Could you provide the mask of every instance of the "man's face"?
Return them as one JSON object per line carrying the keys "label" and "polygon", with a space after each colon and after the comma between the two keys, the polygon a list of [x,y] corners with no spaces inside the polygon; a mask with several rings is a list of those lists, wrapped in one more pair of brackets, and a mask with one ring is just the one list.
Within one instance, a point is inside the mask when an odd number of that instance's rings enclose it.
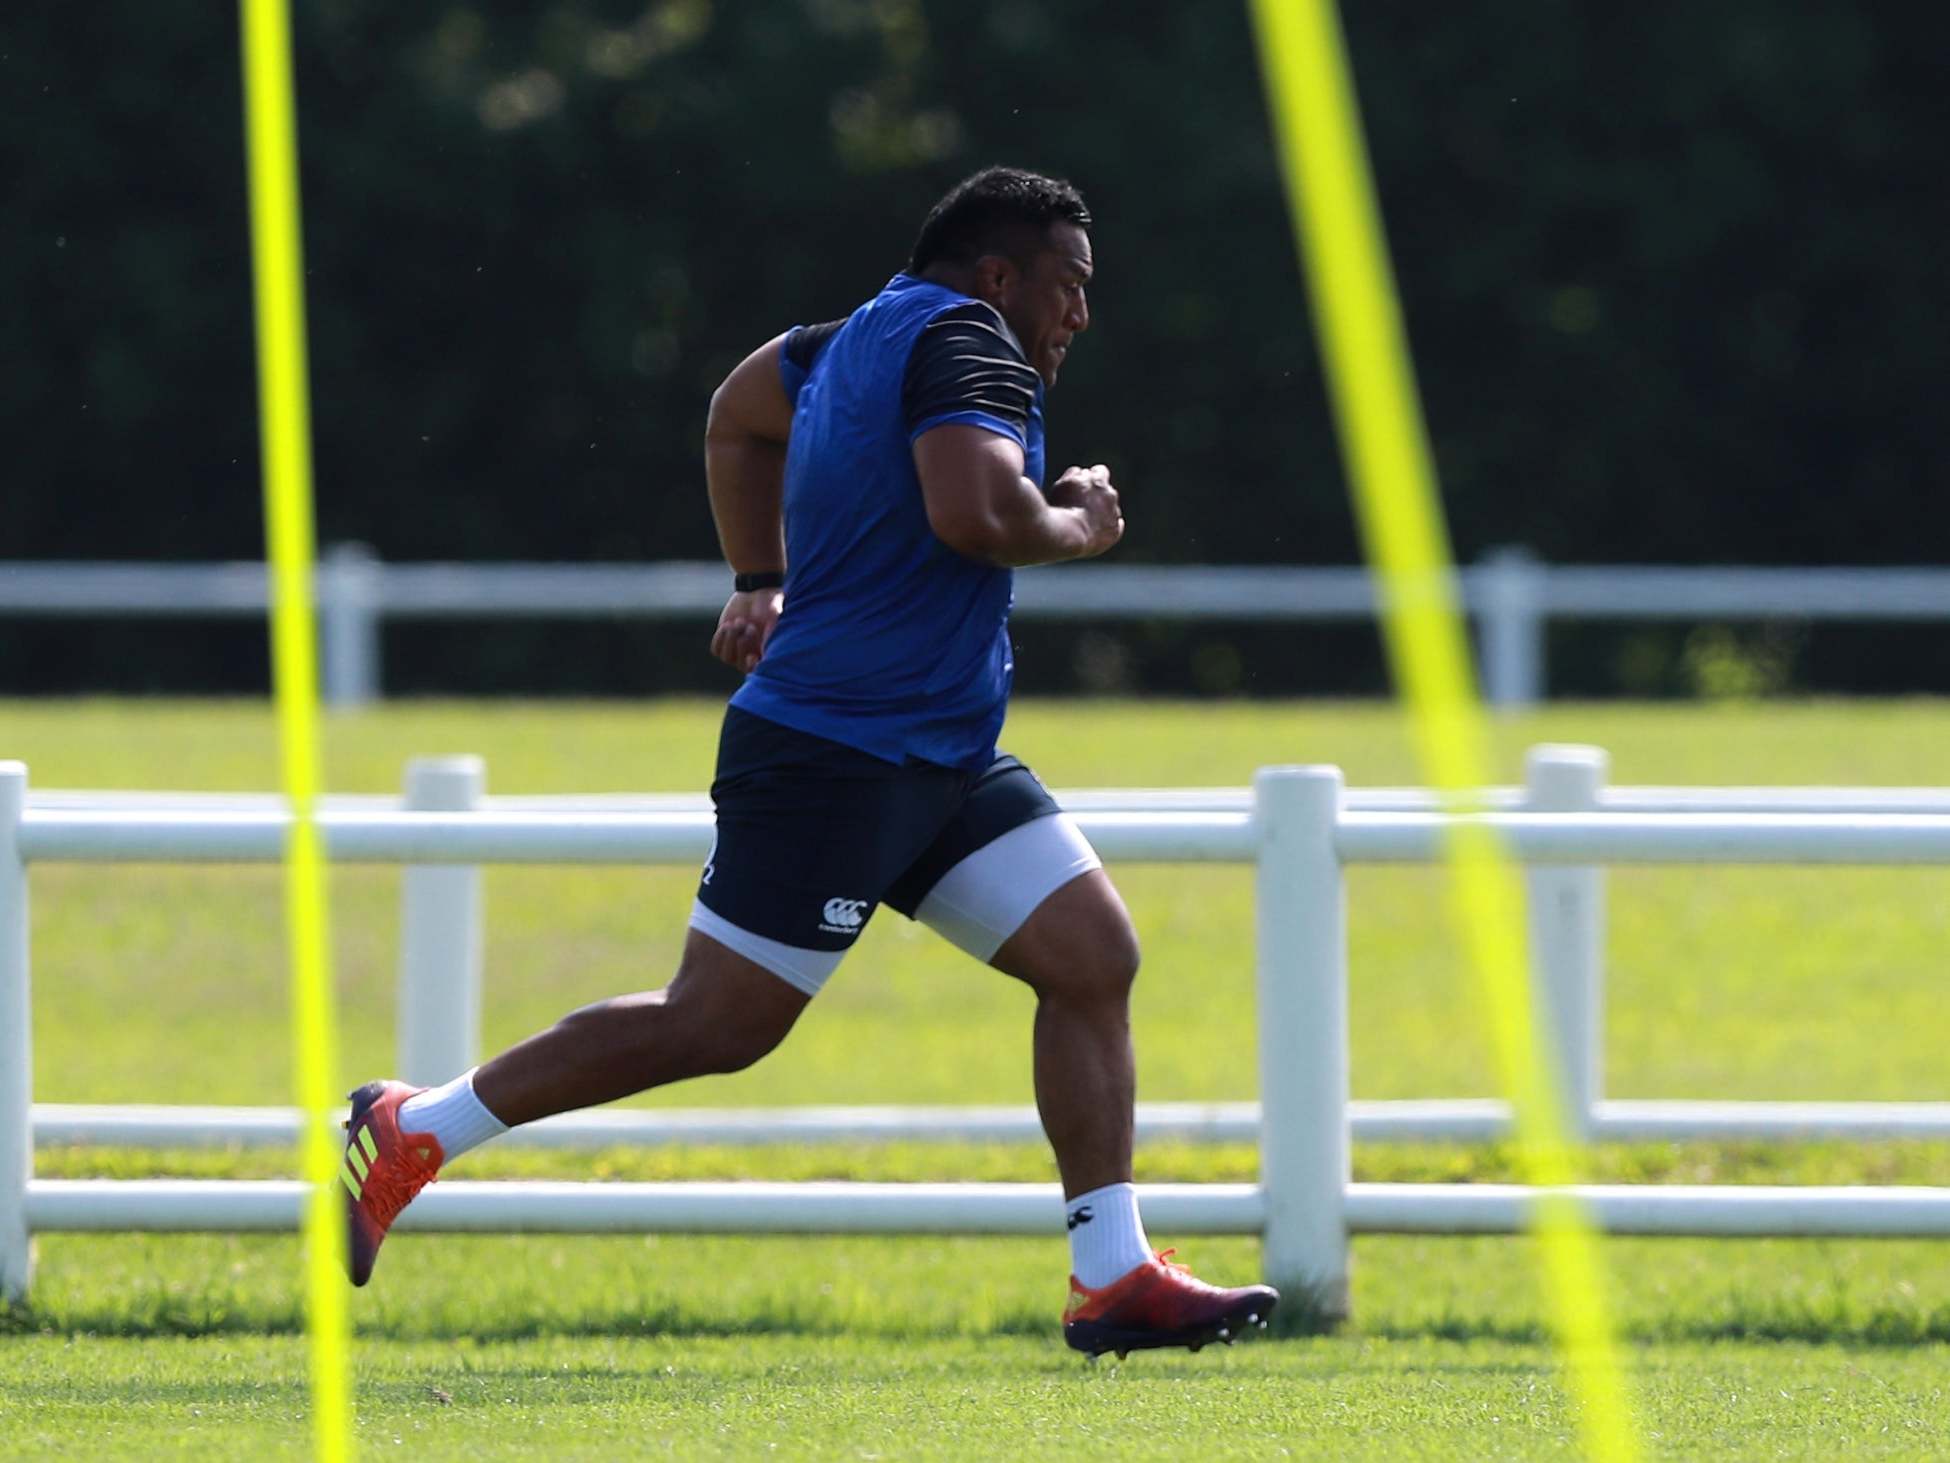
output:
{"label": "man's face", "polygon": [[1035,254],[1027,268],[1013,274],[996,305],[1022,344],[1028,361],[1047,385],[1054,384],[1073,338],[1089,327],[1085,287],[1093,272],[1091,245],[1086,231],[1066,221],[1049,228],[1046,246]]}

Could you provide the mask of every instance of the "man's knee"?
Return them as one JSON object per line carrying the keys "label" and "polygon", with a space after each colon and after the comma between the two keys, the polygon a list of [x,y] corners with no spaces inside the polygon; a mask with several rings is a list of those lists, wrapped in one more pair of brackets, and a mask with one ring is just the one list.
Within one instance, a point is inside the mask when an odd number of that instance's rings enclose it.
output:
{"label": "man's knee", "polygon": [[1141,963],[1141,947],[1134,925],[1120,907],[1118,919],[1108,921],[1098,933],[1098,953],[1093,982],[1106,994],[1127,996],[1137,976]]}
{"label": "man's knee", "polygon": [[1121,899],[1103,871],[1093,871],[1052,894],[997,953],[994,963],[1047,997],[1092,1001],[1126,999],[1142,962],[1138,934]]}
{"label": "man's knee", "polygon": [[676,977],[663,995],[668,1040],[682,1045],[677,1059],[695,1075],[730,1073],[749,1067],[776,1048],[793,1026],[809,998],[771,972],[713,942],[693,938]]}
{"label": "man's knee", "polygon": [[1079,932],[1080,937],[1069,950],[1046,966],[1039,981],[1032,981],[1041,994],[1071,1001],[1096,1004],[1127,1001],[1139,970],[1141,954],[1135,932],[1127,921],[1120,925],[1111,922],[1095,932]]}
{"label": "man's knee", "polygon": [[1078,982],[1096,996],[1125,996],[1131,990],[1141,963],[1141,949],[1136,929],[1120,901],[1096,907],[1092,916],[1070,927],[1065,957],[1079,973]]}

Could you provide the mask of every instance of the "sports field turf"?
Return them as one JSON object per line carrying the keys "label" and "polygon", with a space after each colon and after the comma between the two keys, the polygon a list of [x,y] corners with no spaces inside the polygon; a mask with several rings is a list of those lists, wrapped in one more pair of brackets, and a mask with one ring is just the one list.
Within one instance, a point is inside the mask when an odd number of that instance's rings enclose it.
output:
{"label": "sports field turf", "polygon": [[[996,1455],[1553,1457],[1575,1451],[1524,1240],[1373,1238],[1356,1241],[1355,1322],[1340,1334],[1087,1366],[1060,1346],[1064,1244],[1050,1240],[400,1237],[353,1306],[363,1446],[429,1457],[674,1455],[978,1458]],[[1941,986],[1947,905],[1938,871],[1629,870],[1611,875],[1608,1092],[1636,1097],[1950,1098]],[[1606,1245],[1647,1445],[1659,1457],[1928,1457],[1950,1452],[1950,1274],[1942,1244],[1911,1242],[1630,1240]],[[0,1316],[0,1455],[260,1456],[307,1446],[296,1241],[280,1237],[46,1236],[32,1307]],[[47,867],[34,873],[36,1094],[41,1101],[288,1102],[285,984],[275,870]],[[750,1072],[653,1096],[675,1105],[1028,1101],[1026,995],[885,913],[783,1050]],[[1500,727],[1505,777],[1533,741],[1590,741],[1610,749],[1616,782],[1908,784],[1940,781],[1950,705],[1557,706]],[[479,751],[495,792],[697,790],[708,778],[717,708],[665,701],[642,706],[409,703],[332,721],[327,734],[334,790],[391,791],[409,755]],[[1415,781],[1394,711],[1382,705],[1172,705],[1069,702],[1019,706],[1005,741],[1057,787],[1240,784],[1263,762],[1338,761],[1356,786]],[[499,1045],[588,998],[661,981],[676,951],[694,875],[679,870],[499,870],[488,875],[488,1045]],[[1249,873],[1194,866],[1118,871],[1148,949],[1136,1014],[1145,1099],[1253,1096]],[[1470,977],[1455,958],[1435,874],[1363,869],[1351,881],[1354,1085],[1358,1097],[1486,1095],[1492,1082]],[[27,760],[36,786],[264,790],[276,785],[269,711],[261,705],[0,702],[0,756]],[[455,1165],[456,1176],[1052,1178],[1040,1148],[834,1147],[549,1155],[487,1149]],[[1655,1182],[1943,1182],[1950,1144],[1610,1146],[1591,1155],[1592,1177]],[[346,869],[333,884],[346,1085],[390,1067],[397,875]],[[169,1154],[44,1150],[43,1174],[284,1174],[289,1154]],[[1362,1146],[1356,1177],[1465,1181],[1510,1176],[1497,1149]],[[1250,1148],[1173,1146],[1140,1151],[1140,1180],[1250,1178]],[[1185,1256],[1213,1278],[1246,1278],[1257,1262],[1250,1242],[1195,1240]]]}

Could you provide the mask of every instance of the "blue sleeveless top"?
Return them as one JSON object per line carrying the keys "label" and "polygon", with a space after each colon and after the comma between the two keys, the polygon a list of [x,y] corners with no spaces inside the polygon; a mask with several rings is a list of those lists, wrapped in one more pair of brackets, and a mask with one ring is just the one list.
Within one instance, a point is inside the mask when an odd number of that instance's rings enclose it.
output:
{"label": "blue sleeveless top", "polygon": [[934,537],[911,453],[913,440],[936,426],[959,421],[1009,436],[1023,448],[1026,474],[1040,486],[1044,471],[1042,386],[1008,327],[991,307],[943,286],[902,274],[843,322],[791,332],[780,370],[794,413],[783,481],[787,563],[783,611],[760,662],[731,700],[744,710],[894,762],[921,761],[977,771],[992,762],[1014,670],[1006,623],[1012,600],[1012,571],[965,558]]}

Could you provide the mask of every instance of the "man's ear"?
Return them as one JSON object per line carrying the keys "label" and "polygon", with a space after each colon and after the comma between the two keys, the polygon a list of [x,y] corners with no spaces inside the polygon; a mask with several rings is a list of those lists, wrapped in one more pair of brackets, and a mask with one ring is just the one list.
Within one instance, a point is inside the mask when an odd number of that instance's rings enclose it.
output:
{"label": "man's ear", "polygon": [[999,305],[1013,290],[1021,278],[1021,271],[1012,259],[1002,254],[986,254],[979,257],[973,267],[973,295],[992,305]]}

